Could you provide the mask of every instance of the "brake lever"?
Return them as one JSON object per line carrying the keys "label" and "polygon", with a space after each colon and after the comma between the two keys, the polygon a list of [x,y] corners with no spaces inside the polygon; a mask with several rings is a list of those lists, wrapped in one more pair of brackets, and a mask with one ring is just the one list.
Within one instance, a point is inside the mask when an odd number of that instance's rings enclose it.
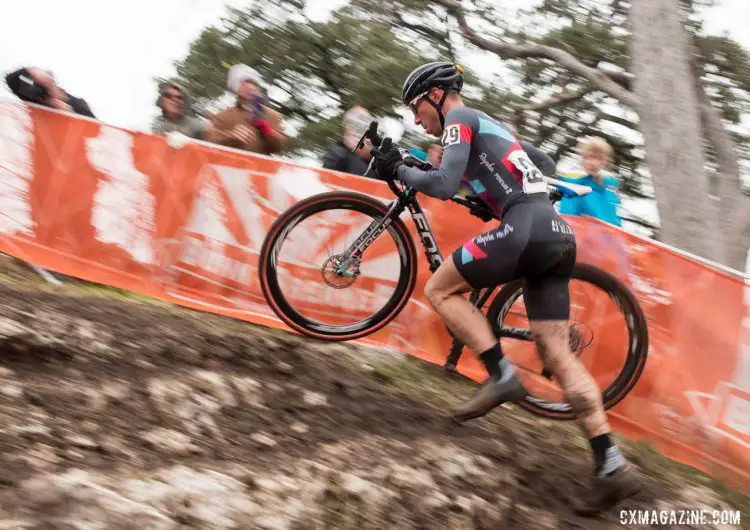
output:
{"label": "brake lever", "polygon": [[[386,153],[390,151],[392,147],[393,143],[391,137],[386,137],[382,139],[382,140],[378,149],[382,152]],[[371,157],[364,175],[367,175],[371,173],[375,158]],[[370,129],[373,129],[373,124],[375,131],[377,128],[377,122],[372,122]]]}
{"label": "brake lever", "polygon": [[382,143],[383,139],[378,135],[378,122],[372,120],[367,130],[365,131],[356,145],[352,150],[353,152],[364,147],[364,143],[366,139],[370,139],[373,144],[374,145]]}

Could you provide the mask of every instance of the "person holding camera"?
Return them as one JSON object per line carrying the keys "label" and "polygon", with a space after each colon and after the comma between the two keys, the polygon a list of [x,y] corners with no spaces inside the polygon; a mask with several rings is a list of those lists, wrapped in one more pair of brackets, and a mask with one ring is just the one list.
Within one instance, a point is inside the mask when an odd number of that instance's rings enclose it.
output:
{"label": "person holding camera", "polygon": [[177,132],[191,139],[203,140],[208,124],[192,115],[191,108],[191,99],[188,90],[176,79],[170,79],[159,84],[159,95],[157,101],[157,105],[161,111],[161,115],[157,117],[153,124],[152,131],[155,135],[168,136]]}
{"label": "person holding camera", "polygon": [[63,111],[70,112],[96,119],[88,104],[84,99],[73,96],[58,86],[51,72],[35,67],[25,67],[6,75],[6,82],[11,91],[23,101],[34,103]]}
{"label": "person holding camera", "polygon": [[226,109],[211,117],[211,128],[206,132],[205,141],[267,155],[283,151],[289,146],[288,139],[281,129],[280,114],[266,106],[260,90],[260,76],[257,71],[243,64],[236,64],[230,68],[226,87],[238,97],[235,106]]}

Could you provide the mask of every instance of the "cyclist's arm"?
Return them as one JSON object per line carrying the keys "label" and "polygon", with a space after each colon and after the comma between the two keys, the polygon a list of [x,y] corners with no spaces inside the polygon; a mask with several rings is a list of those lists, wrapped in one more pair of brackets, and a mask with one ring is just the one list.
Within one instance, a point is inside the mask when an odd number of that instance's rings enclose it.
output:
{"label": "cyclist's arm", "polygon": [[401,166],[398,171],[398,180],[422,193],[444,200],[450,199],[458,192],[469,161],[472,139],[478,127],[478,123],[475,113],[464,107],[450,111],[446,117],[446,131],[443,136],[444,151],[439,168],[423,171],[413,167]]}
{"label": "cyclist's arm", "polygon": [[400,166],[398,172],[398,180],[405,184],[414,188],[418,191],[437,198],[445,200],[454,196],[459,190],[468,162],[470,150],[470,144],[455,146],[460,148],[452,149],[444,154],[439,169],[432,169],[425,172],[414,167]]}
{"label": "cyclist's arm", "polygon": [[534,165],[541,171],[544,176],[550,177],[555,175],[556,171],[556,165],[553,159],[530,143],[522,141],[518,142],[531,160]]}

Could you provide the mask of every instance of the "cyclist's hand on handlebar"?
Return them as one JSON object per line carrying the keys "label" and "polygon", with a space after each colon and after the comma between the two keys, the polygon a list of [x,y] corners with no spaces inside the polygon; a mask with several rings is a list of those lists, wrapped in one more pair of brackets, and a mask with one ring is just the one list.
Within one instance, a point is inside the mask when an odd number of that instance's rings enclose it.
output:
{"label": "cyclist's hand on handlebar", "polygon": [[477,197],[470,196],[465,199],[475,206],[469,207],[469,213],[474,216],[479,218],[485,222],[491,221],[496,218],[493,216],[489,207],[484,201]]}
{"label": "cyclist's hand on handlebar", "polygon": [[481,220],[485,222],[491,222],[495,217],[488,213],[482,206],[476,206],[469,209],[470,214],[481,219]]}
{"label": "cyclist's hand on handlebar", "polygon": [[372,149],[371,153],[374,159],[374,166],[376,171],[381,178],[385,180],[392,180],[397,178],[397,171],[400,166],[404,164],[402,157],[398,149],[392,148],[389,152],[385,153],[377,149]]}

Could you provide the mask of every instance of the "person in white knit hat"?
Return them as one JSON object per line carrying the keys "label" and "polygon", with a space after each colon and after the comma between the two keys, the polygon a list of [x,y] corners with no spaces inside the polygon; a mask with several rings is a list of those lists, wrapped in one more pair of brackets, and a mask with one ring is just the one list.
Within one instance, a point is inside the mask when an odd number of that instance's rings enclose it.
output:
{"label": "person in white knit hat", "polygon": [[282,130],[280,114],[266,106],[260,90],[261,78],[257,71],[244,64],[235,64],[229,70],[226,87],[237,96],[235,105],[222,111],[211,117],[212,128],[206,133],[206,141],[257,153],[268,154],[280,152],[288,148],[289,142]]}

